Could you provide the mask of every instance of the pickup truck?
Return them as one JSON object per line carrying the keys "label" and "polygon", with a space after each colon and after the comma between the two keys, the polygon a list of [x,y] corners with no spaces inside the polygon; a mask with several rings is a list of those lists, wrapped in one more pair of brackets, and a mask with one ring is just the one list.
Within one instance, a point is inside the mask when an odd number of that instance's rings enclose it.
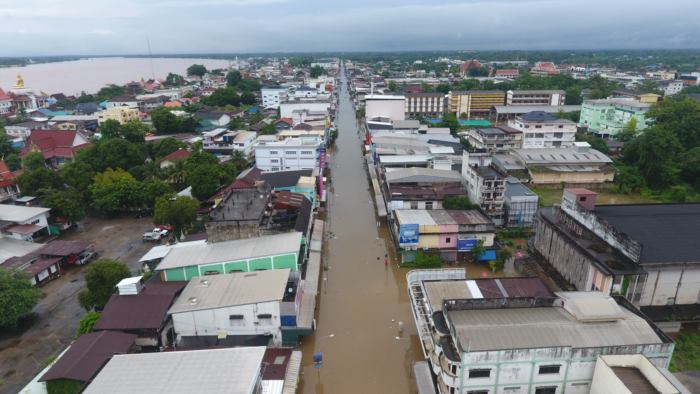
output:
{"label": "pickup truck", "polygon": [[151,231],[144,233],[142,239],[145,242],[159,242],[163,236],[160,232],[156,231]]}

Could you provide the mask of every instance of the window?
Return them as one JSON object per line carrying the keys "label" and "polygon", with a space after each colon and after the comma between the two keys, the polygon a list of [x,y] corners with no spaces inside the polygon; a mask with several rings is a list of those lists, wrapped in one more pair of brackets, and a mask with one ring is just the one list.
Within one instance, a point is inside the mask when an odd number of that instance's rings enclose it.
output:
{"label": "window", "polygon": [[269,150],[269,154],[272,155],[276,155],[280,152],[271,150],[270,152]]}
{"label": "window", "polygon": [[270,159],[270,162],[273,163],[279,163],[279,160],[281,159]]}
{"label": "window", "polygon": [[433,202],[431,201],[425,203],[425,209],[428,210],[432,210],[433,208]]}
{"label": "window", "polygon": [[584,202],[586,201],[586,196],[580,196],[579,199],[579,201]]}
{"label": "window", "polygon": [[542,127],[542,125],[536,125],[535,128],[537,129],[541,129]]}
{"label": "window", "polygon": [[273,324],[272,323],[272,315],[270,314],[258,314],[257,316],[260,324],[269,325]]}
{"label": "window", "polygon": [[489,378],[490,376],[490,369],[470,369],[469,372],[469,378]]}
{"label": "window", "polygon": [[296,155],[297,153],[297,151],[293,151],[289,150],[291,151],[285,151],[285,154],[288,155]]}
{"label": "window", "polygon": [[450,243],[451,241],[451,237],[446,237],[445,241],[447,242],[445,243]]}
{"label": "window", "polygon": [[489,394],[489,391],[487,390],[473,390],[471,391],[467,391],[467,394]]}
{"label": "window", "polygon": [[539,367],[539,374],[558,374],[560,369],[560,365],[544,365]]}
{"label": "window", "polygon": [[418,209],[418,203],[414,201],[410,202],[410,209]]}
{"label": "window", "polygon": [[244,315],[230,315],[229,317],[229,321],[231,326],[244,326],[245,322]]}
{"label": "window", "polygon": [[548,386],[544,387],[537,387],[535,390],[535,394],[556,394],[557,390],[557,387],[555,386]]}
{"label": "window", "polygon": [[215,275],[219,275],[220,273],[221,272],[210,270],[212,271],[205,271],[204,275],[207,276]]}
{"label": "window", "polygon": [[301,151],[301,154],[304,155],[312,155],[313,153],[313,151]]}
{"label": "window", "polygon": [[506,387],[502,390],[507,391],[517,391],[521,389],[521,387],[519,386],[516,386],[512,387]]}

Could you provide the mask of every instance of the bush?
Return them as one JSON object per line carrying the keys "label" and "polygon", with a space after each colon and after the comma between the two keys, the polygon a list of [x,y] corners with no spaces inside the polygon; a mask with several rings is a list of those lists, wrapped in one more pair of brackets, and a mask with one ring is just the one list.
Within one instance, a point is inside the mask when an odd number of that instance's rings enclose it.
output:
{"label": "bush", "polygon": [[16,327],[20,319],[30,313],[38,302],[41,292],[39,289],[31,284],[28,274],[22,271],[0,268],[0,309],[0,328],[12,328]]}
{"label": "bush", "polygon": [[449,197],[443,200],[443,208],[449,210],[461,210],[478,209],[480,205],[476,204],[472,204],[468,197],[464,196],[458,197]]}
{"label": "bush", "polygon": [[99,319],[101,315],[99,312],[91,311],[85,314],[80,320],[78,324],[78,327],[76,331],[76,337],[80,337],[81,335],[86,334],[92,332],[93,327]]}
{"label": "bush", "polygon": [[419,252],[416,255],[415,260],[412,262],[403,263],[402,267],[421,268],[440,268],[442,265],[442,261],[440,257],[435,255],[430,255]]}

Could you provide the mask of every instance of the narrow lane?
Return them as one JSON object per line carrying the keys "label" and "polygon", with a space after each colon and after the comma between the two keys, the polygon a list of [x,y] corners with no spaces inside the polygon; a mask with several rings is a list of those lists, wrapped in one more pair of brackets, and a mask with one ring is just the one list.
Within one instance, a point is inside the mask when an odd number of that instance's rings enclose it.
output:
{"label": "narrow lane", "polygon": [[[390,237],[384,224],[378,227],[363,157],[355,114],[348,91],[347,81],[343,73],[340,83],[340,92],[336,122],[339,133],[335,150],[329,162],[332,180],[329,196],[329,216],[327,220],[327,232],[331,235],[325,245],[324,263],[329,269],[322,272],[316,333],[305,339],[303,346],[304,357],[302,387],[304,393],[410,393],[413,386],[410,375],[412,362],[420,357],[420,348],[409,306],[405,284],[405,269],[396,268]],[[312,354],[320,349],[324,356],[323,368],[313,368]],[[389,252],[389,266],[384,265],[384,257]],[[399,328],[399,321],[403,321],[403,334]]]}

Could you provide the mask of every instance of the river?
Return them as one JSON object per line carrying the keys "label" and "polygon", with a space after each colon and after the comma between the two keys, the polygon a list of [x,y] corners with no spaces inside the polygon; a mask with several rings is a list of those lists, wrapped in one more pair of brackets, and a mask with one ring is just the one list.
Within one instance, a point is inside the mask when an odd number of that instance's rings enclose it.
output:
{"label": "river", "polygon": [[[317,312],[317,329],[314,335],[304,339],[303,348],[304,355],[302,393],[410,393],[414,386],[411,376],[412,361],[423,358],[408,301],[405,278],[406,269],[397,268],[390,236],[384,224],[378,226],[366,171],[364,166],[357,124],[347,87],[347,79],[342,74],[336,123],[339,134],[329,165],[332,181],[329,197],[329,217],[327,221],[327,231],[334,236],[326,242],[324,260],[329,267],[327,271],[322,271],[321,290]],[[312,360],[313,353],[321,350],[325,359],[321,369],[315,369]],[[390,253],[390,264],[385,266],[383,256]],[[403,334],[399,329],[399,320],[404,323]]]}
{"label": "river", "polygon": [[203,64],[207,69],[226,68],[230,65],[228,60],[184,58],[136,58],[108,57],[106,58],[91,58],[72,61],[32,64],[33,65],[0,68],[0,88],[6,91],[15,85],[17,74],[21,75],[27,88],[36,92],[44,92],[48,94],[61,93],[68,95],[76,95],[83,91],[93,93],[108,84],[117,84],[122,85],[132,81],[151,78],[154,73],[156,78],[164,78],[171,72],[184,75],[188,67],[193,64]]}

